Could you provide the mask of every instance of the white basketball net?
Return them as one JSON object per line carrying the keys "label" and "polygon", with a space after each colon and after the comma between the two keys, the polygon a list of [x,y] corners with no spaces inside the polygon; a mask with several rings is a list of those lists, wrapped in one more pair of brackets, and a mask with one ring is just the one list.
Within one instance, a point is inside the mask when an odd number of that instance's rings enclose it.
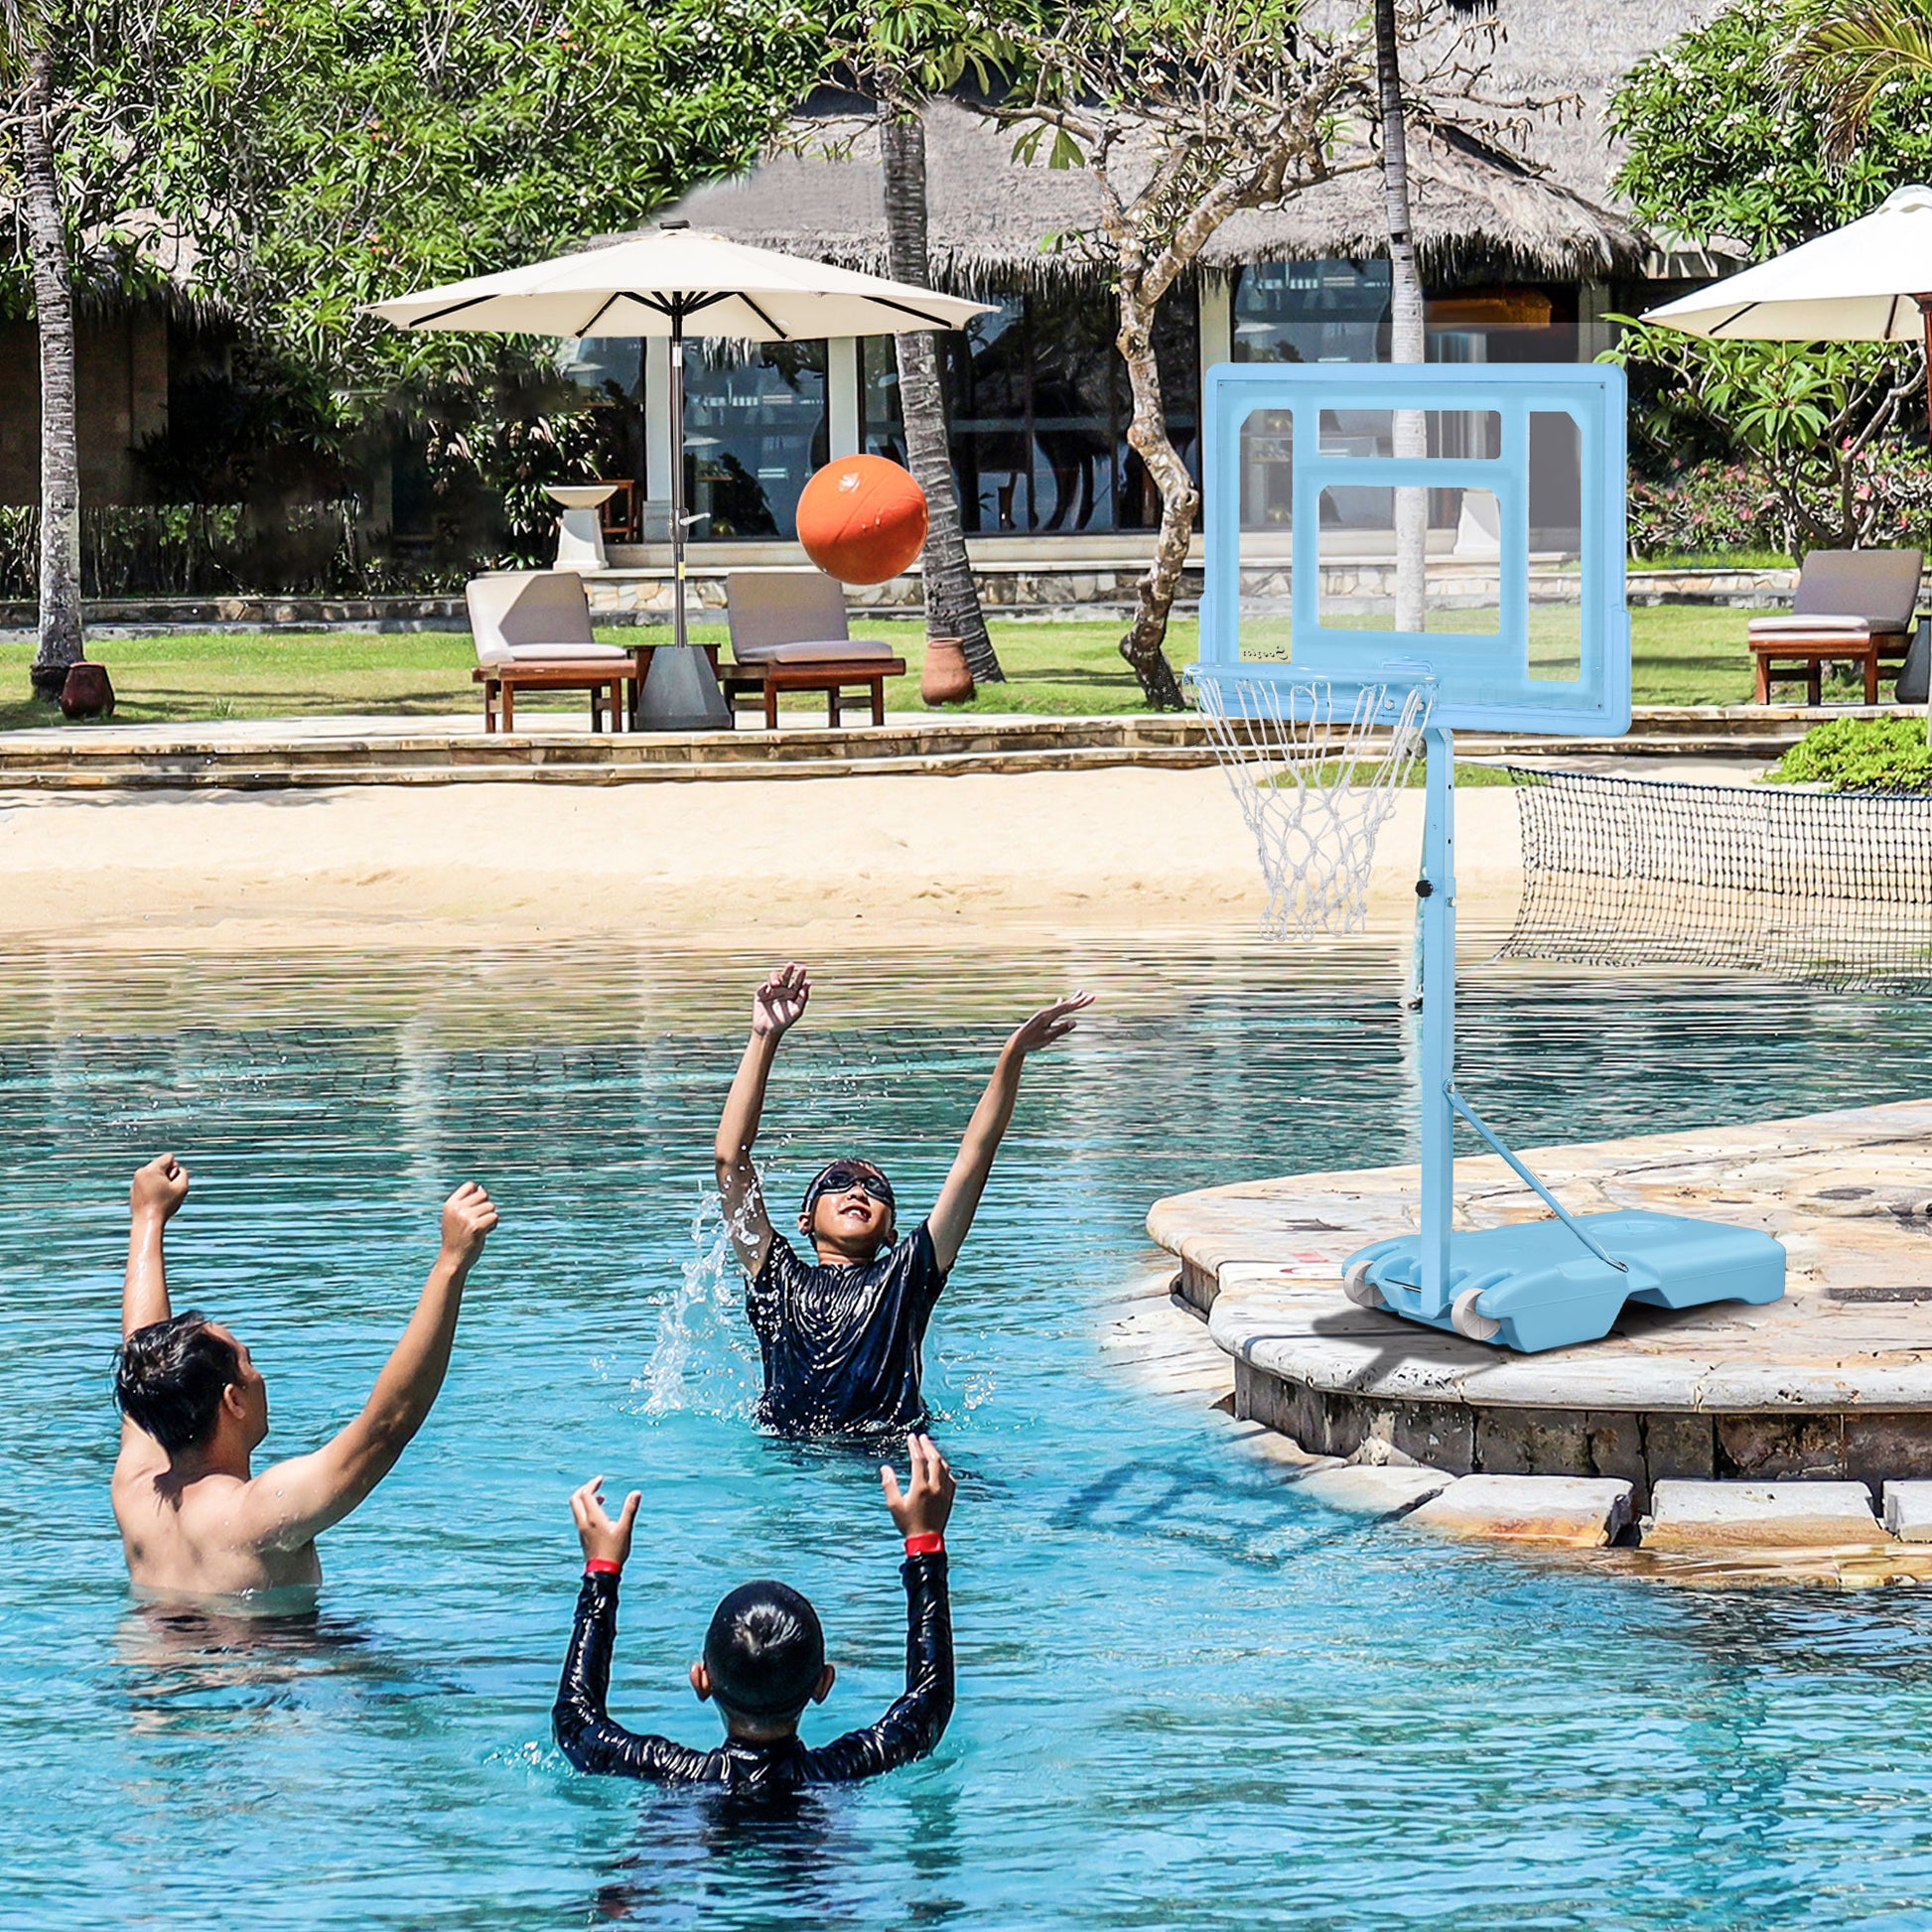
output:
{"label": "white basketball net", "polygon": [[1337,697],[1328,679],[1257,676],[1244,667],[1197,666],[1188,674],[1231,789],[1254,837],[1270,896],[1261,923],[1265,934],[1280,939],[1345,934],[1361,930],[1366,921],[1367,894],[1376,840],[1414,763],[1434,704],[1435,684],[1426,681],[1367,684]]}

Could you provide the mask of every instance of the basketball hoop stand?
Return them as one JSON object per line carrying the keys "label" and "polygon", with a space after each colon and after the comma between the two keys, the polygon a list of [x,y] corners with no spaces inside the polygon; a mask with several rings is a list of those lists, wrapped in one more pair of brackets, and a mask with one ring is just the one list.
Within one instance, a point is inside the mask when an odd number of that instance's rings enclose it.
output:
{"label": "basketball hoop stand", "polygon": [[[1344,1264],[1344,1291],[1351,1303],[1528,1353],[1598,1339],[1607,1334],[1627,1301],[1676,1310],[1721,1301],[1775,1303],[1785,1292],[1785,1253],[1780,1242],[1758,1230],[1631,1209],[1574,1217],[1522,1159],[1477,1115],[1454,1084],[1455,924],[1453,734],[1434,725],[1422,733],[1427,762],[1423,863],[1417,887],[1422,936],[1422,1081],[1420,1233],[1384,1240],[1357,1251]],[[1454,1231],[1454,1143],[1456,1119],[1466,1123],[1541,1200],[1555,1219]]]}
{"label": "basketball hoop stand", "polygon": [[[1454,729],[1618,739],[1630,726],[1630,651],[1624,589],[1624,385],[1621,371],[1604,365],[1243,365],[1210,369],[1204,391],[1205,555],[1199,661],[1188,673],[1256,841],[1271,893],[1269,928],[1282,936],[1359,926],[1375,833],[1387,806],[1324,825],[1315,799],[1326,785],[1362,797],[1400,784],[1419,738],[1426,759],[1426,818],[1419,892],[1423,998],[1419,1231],[1367,1245],[1344,1263],[1344,1292],[1357,1306],[1528,1353],[1603,1337],[1628,1301],[1673,1310],[1719,1301],[1774,1302],[1784,1294],[1785,1250],[1764,1231],[1633,1209],[1574,1216],[1464,1099],[1454,1084]],[[1411,488],[1489,496],[1498,528],[1493,622],[1436,613],[1423,631],[1374,630],[1327,610],[1321,534],[1363,498]],[[1552,452],[1575,452],[1577,644],[1569,666],[1535,659],[1531,648],[1532,532],[1549,517]],[[1288,647],[1244,658],[1241,503],[1263,493],[1289,512]],[[1477,1229],[1453,1229],[1455,1126],[1465,1123],[1548,1209],[1551,1217]],[[1389,457],[1361,446],[1406,410],[1434,417],[1437,455]],[[1337,761],[1328,736],[1338,719],[1386,731],[1390,753],[1368,758],[1352,729]],[[1263,578],[1282,578],[1278,548],[1260,558]],[[1307,718],[1322,729],[1305,740],[1288,729]],[[1408,688],[1407,710],[1389,700]]]}

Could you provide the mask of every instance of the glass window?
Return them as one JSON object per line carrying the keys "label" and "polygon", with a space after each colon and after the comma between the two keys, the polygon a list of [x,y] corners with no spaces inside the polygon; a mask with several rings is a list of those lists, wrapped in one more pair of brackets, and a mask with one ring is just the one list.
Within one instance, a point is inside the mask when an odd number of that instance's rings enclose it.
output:
{"label": "glass window", "polygon": [[827,461],[829,450],[825,343],[811,342],[750,345],[700,341],[685,345],[685,455],[687,503],[694,538],[794,537],[796,502],[812,473]]}
{"label": "glass window", "polygon": [[1233,361],[1330,362],[1373,361],[1385,355],[1390,297],[1390,273],[1388,260],[1326,260],[1249,264],[1236,271],[1232,289]]}
{"label": "glass window", "polygon": [[[1095,532],[1152,527],[1159,519],[1159,494],[1125,437],[1132,411],[1127,372],[1113,344],[1117,326],[1111,297],[1102,289],[1062,288],[998,298],[995,311],[938,340],[962,520],[968,532]],[[1156,346],[1171,439],[1191,468],[1195,468],[1198,381],[1197,314],[1191,293],[1179,290],[1165,302],[1157,324]],[[863,343],[863,436],[865,449],[902,462],[904,454],[895,350],[890,338],[870,338]]]}

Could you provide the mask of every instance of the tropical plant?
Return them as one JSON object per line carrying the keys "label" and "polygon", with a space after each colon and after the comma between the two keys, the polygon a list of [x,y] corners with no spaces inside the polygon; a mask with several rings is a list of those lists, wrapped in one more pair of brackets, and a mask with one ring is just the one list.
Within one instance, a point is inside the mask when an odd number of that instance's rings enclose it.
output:
{"label": "tropical plant", "polygon": [[1620,316],[1620,343],[1605,358],[1623,364],[1632,374],[1633,455],[1640,469],[1666,477],[1697,461],[1742,461],[1763,482],[1762,511],[1754,531],[1738,530],[1738,539],[1770,540],[1786,551],[1866,544],[1893,530],[1901,514],[1921,515],[1923,506],[1900,497],[1912,465],[1887,486],[1887,474],[1899,468],[1898,436],[1913,424],[1926,377],[1918,350],[1903,345],[1838,343],[1821,345],[1708,340]]}
{"label": "tropical plant", "polygon": [[1932,83],[1932,8],[1923,0],[1840,0],[1839,4],[1805,18],[1776,57],[1776,69],[1802,103],[1817,111],[1820,149],[1828,162],[1842,168],[1856,159],[1868,131],[1893,94]]}
{"label": "tropical plant", "polygon": [[1869,212],[1902,181],[1932,179],[1932,80],[1907,70],[1866,95],[1861,143],[1840,163],[1828,149],[1833,123],[1797,84],[1784,57],[1811,31],[1836,18],[1857,19],[1861,7],[1823,6],[1815,0],[1743,0],[1637,63],[1613,91],[1607,117],[1626,154],[1616,184],[1641,220],[1692,241],[1725,243],[1758,259]]}
{"label": "tropical plant", "polygon": [[[838,56],[865,93],[877,102],[890,274],[897,281],[930,287],[924,109],[927,99],[954,86],[971,70],[984,85],[1001,43],[983,21],[949,0],[884,0],[841,15],[835,29]],[[925,494],[930,511],[922,574],[927,636],[957,636],[976,684],[1006,681],[988,630],[965,544],[934,338],[920,331],[894,337],[900,407],[909,467]]]}
{"label": "tropical plant", "polygon": [[1932,756],[1924,721],[1913,716],[1872,719],[1836,719],[1814,728],[1766,774],[1773,783],[1812,784],[1837,792],[1900,793],[1932,791]]}

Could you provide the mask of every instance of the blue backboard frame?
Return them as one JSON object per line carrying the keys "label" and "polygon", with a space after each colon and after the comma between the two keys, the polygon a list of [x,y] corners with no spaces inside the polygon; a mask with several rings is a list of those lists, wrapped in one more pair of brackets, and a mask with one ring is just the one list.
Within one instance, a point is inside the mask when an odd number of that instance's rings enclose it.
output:
{"label": "blue backboard frame", "polygon": [[[1437,681],[1434,721],[1440,727],[1609,739],[1624,735],[1630,725],[1630,650],[1625,589],[1625,379],[1621,369],[1605,364],[1427,365],[1295,365],[1223,363],[1207,371],[1204,408],[1205,561],[1199,662],[1284,681],[1320,678],[1345,687],[1374,681],[1385,664],[1428,668]],[[1350,485],[1482,488],[1494,495],[1500,514],[1500,624],[1495,632],[1365,630],[1320,622],[1318,503],[1323,487]],[[1581,607],[1579,676],[1573,680],[1529,676],[1529,432],[1533,414],[1566,414],[1578,427],[1581,463]],[[1240,461],[1242,424],[1256,411],[1292,412],[1292,663],[1243,662],[1240,648]],[[1500,420],[1500,454],[1493,458],[1380,458],[1321,453],[1319,427],[1322,410],[1493,412]]]}

